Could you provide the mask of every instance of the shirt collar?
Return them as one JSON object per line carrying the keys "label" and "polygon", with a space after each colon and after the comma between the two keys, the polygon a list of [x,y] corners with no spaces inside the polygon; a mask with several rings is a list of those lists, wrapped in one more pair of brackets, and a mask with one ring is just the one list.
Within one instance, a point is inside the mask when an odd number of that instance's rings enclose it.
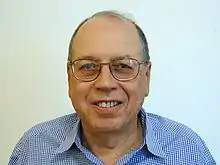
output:
{"label": "shirt collar", "polygon": [[[150,152],[154,155],[158,156],[162,158],[166,158],[166,155],[162,148],[162,147],[157,138],[155,134],[155,130],[153,128],[152,124],[147,117],[147,115],[146,111],[142,108],[141,107],[140,113],[140,117],[142,126],[144,130],[144,134],[145,140],[144,138],[144,143],[149,151]],[[71,130],[64,141],[61,144],[56,150],[55,153],[62,153],[70,149],[73,144],[75,143],[76,137],[80,127],[80,119],[77,115],[77,121],[75,125]]]}
{"label": "shirt collar", "polygon": [[70,149],[71,147],[75,142],[76,137],[79,130],[80,124],[80,120],[78,116],[77,117],[77,121],[71,130],[67,135],[65,139],[61,144],[56,150],[55,153],[62,153]]}
{"label": "shirt collar", "polygon": [[147,115],[147,112],[142,108],[141,107],[140,113],[140,117],[142,126],[144,129],[144,135],[145,137],[144,142],[149,152],[153,153],[152,154],[162,158],[166,158],[167,156],[163,150],[162,146],[159,142],[155,133],[156,130],[154,130],[153,126],[149,119]]}

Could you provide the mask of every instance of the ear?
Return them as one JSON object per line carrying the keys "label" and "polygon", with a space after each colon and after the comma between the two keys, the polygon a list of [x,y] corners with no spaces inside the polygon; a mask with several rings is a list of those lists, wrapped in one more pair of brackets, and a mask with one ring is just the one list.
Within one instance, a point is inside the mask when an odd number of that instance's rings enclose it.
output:
{"label": "ear", "polygon": [[68,62],[66,66],[67,68],[66,72],[67,70],[68,79],[68,83],[70,81],[71,71],[71,69],[69,64]]}
{"label": "ear", "polygon": [[71,74],[71,69],[69,64],[68,62],[66,66],[67,68],[67,74],[68,78],[67,76],[68,80],[68,94],[71,99],[71,94],[70,90],[71,92],[70,88]]}
{"label": "ear", "polygon": [[149,89],[150,91],[149,87],[150,89],[150,83],[151,71],[151,67],[152,65],[150,61],[147,65],[146,70],[146,74],[145,72],[146,76],[146,83],[145,96],[146,98],[149,94]]}

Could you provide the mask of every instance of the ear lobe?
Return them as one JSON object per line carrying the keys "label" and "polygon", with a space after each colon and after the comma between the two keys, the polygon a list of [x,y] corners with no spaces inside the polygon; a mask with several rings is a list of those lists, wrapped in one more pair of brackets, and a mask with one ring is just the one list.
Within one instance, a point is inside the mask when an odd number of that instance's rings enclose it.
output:
{"label": "ear lobe", "polygon": [[151,69],[151,65],[150,61],[147,65],[146,74],[146,83],[145,96],[146,98],[149,94],[150,82]]}
{"label": "ear lobe", "polygon": [[149,94],[149,82],[147,82],[145,92],[145,96],[146,98]]}

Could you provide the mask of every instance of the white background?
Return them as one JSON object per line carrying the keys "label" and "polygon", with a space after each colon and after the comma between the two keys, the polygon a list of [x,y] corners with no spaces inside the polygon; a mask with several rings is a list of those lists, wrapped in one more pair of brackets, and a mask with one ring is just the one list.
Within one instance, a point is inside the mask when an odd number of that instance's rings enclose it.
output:
{"label": "white background", "polygon": [[152,70],[151,95],[145,101],[144,106],[148,112],[153,112],[178,121],[185,124],[190,127],[200,135],[204,140],[218,163],[220,163],[220,146],[219,142],[220,136],[219,122],[220,108],[220,1],[216,0],[186,0],[182,1],[170,0],[131,0],[130,2],[123,0],[98,1],[98,0],[89,1],[83,0],[78,1],[74,0],[21,0],[17,1],[9,0],[0,0],[0,139],[0,164],[7,164],[9,156],[13,148],[24,132],[35,124],[44,121],[73,112],[67,93],[67,87],[66,64],[68,44],[71,36],[77,25],[86,17],[98,11],[105,9],[114,9],[131,12],[145,32],[149,42],[149,47],[153,65]]}

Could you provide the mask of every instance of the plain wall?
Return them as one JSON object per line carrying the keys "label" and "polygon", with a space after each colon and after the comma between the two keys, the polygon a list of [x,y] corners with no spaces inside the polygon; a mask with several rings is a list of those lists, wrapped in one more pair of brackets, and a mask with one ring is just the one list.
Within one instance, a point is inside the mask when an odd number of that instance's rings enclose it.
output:
{"label": "plain wall", "polygon": [[148,39],[152,64],[151,92],[149,97],[145,100],[144,107],[148,112],[152,112],[178,121],[190,127],[195,131],[203,138],[217,162],[220,163],[220,146],[219,142],[220,136],[219,122],[220,110],[220,12],[220,1],[216,0],[187,0],[183,1],[169,0],[142,0],[136,1],[132,0],[128,1],[122,0],[101,1],[96,0],[90,1],[82,0],[78,1],[74,0],[40,0],[36,1],[32,0],[0,0],[0,121],[1,137],[0,144],[1,148],[0,153],[0,164],[7,164],[10,155],[15,145],[22,135],[26,131],[34,125],[40,122],[48,120],[73,112],[72,107],[67,94],[67,87],[66,64],[68,44],[71,36],[77,25],[86,17],[100,10],[107,9],[113,9],[131,12],[145,32]]}

